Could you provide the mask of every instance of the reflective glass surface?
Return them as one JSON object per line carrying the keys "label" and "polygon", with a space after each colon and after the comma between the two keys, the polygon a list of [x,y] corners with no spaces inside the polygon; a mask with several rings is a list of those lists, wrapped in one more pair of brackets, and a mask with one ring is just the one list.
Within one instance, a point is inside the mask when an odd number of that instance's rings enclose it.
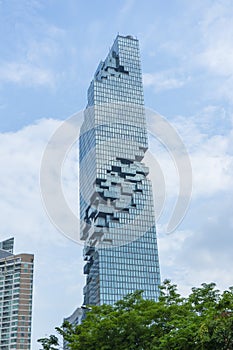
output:
{"label": "reflective glass surface", "polygon": [[118,35],[105,61],[100,63],[88,91],[88,102],[80,135],[80,204],[81,226],[81,239],[85,241],[84,256],[85,261],[84,272],[87,276],[84,292],[84,304],[95,305],[106,303],[111,304],[120,299],[127,294],[136,290],[143,290],[144,297],[148,299],[157,299],[160,277],[154,211],[151,182],[148,178],[149,169],[143,164],[143,159],[148,146],[141,72],[138,41],[130,36],[124,37]]}

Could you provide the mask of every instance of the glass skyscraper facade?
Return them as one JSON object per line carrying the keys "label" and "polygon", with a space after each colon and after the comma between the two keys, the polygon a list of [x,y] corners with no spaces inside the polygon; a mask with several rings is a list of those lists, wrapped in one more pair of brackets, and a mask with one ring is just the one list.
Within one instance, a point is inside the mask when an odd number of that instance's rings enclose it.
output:
{"label": "glass skyscraper facade", "polygon": [[143,296],[147,299],[158,299],[160,276],[154,210],[151,182],[148,178],[149,170],[143,163],[143,159],[148,148],[148,142],[146,125],[138,40],[130,36],[125,37],[118,35],[105,60],[99,64],[88,91],[88,103],[85,112],[79,140],[80,184],[80,199],[81,239],[85,241],[84,253],[86,281],[84,289],[84,304],[91,305],[112,304],[127,294],[137,290],[143,290]]}

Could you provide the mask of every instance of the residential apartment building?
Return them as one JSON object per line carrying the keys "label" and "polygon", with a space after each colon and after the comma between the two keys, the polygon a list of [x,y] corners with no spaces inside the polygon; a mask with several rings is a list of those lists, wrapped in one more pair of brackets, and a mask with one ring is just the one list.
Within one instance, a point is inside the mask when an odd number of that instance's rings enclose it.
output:
{"label": "residential apartment building", "polygon": [[31,346],[31,333],[32,301],[33,279],[33,270],[34,256],[31,254],[13,254],[14,240],[13,238],[0,242],[0,350],[16,350],[21,349],[30,350]]}

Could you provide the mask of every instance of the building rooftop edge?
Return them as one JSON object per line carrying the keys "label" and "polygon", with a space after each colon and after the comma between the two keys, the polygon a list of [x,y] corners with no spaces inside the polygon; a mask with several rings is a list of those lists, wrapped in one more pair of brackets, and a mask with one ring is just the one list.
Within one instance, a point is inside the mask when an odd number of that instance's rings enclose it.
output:
{"label": "building rooftop edge", "polygon": [[83,313],[83,309],[81,307],[77,307],[70,316],[65,317],[64,320],[67,320],[72,318],[73,317],[79,312],[80,314]]}
{"label": "building rooftop edge", "polygon": [[128,39],[137,41],[139,40],[131,35],[122,35],[118,34],[116,38],[118,38],[119,37]]}
{"label": "building rooftop edge", "polygon": [[[109,48],[109,52],[111,51],[115,43],[118,39],[118,38],[122,38],[136,41],[138,42],[139,41],[136,37],[135,39],[132,35],[124,35],[126,36],[119,34],[118,33],[115,39],[114,38],[113,45],[112,43],[110,50]],[[95,71],[94,76],[95,77],[99,70],[106,60],[106,59],[108,56],[103,60],[100,60],[100,61]],[[91,85],[92,85],[95,78],[93,79],[92,79],[89,85],[89,89]]]}

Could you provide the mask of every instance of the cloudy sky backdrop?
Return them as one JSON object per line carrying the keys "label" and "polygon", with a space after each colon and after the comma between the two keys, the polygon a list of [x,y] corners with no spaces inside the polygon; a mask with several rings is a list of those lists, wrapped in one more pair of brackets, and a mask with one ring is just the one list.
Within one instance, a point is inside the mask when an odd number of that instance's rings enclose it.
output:
{"label": "cloudy sky backdrop", "polygon": [[[1,38],[0,75],[0,238],[4,239],[12,236],[16,237],[16,252],[31,252],[35,254],[35,279],[33,317],[33,349],[38,349],[36,339],[52,332],[55,326],[60,325],[64,316],[70,315],[76,306],[82,304],[82,288],[84,284],[82,273],[82,247],[66,238],[56,230],[46,214],[41,199],[39,181],[40,164],[43,152],[49,139],[60,123],[86,106],[86,92],[99,61],[105,57],[117,33],[136,36],[140,41],[145,100],[145,104],[165,117],[177,130],[188,150],[193,167],[193,187],[192,200],[186,216],[176,231],[169,235],[164,231],[178,191],[178,180],[172,160],[166,150],[161,148],[154,138],[150,138],[150,151],[160,163],[166,182],[167,197],[164,211],[157,223],[162,278],[170,278],[178,284],[182,293],[187,293],[193,285],[214,281],[220,289],[233,285],[231,268],[233,263],[233,217],[232,213],[233,195],[233,6],[232,0],[197,0],[193,2],[182,0],[161,0],[151,1],[127,0],[111,1],[47,0],[0,0],[0,34]],[[63,186],[65,195],[73,211],[78,212],[77,191],[78,171],[76,154],[77,148],[73,147],[64,165],[63,174]]]}

